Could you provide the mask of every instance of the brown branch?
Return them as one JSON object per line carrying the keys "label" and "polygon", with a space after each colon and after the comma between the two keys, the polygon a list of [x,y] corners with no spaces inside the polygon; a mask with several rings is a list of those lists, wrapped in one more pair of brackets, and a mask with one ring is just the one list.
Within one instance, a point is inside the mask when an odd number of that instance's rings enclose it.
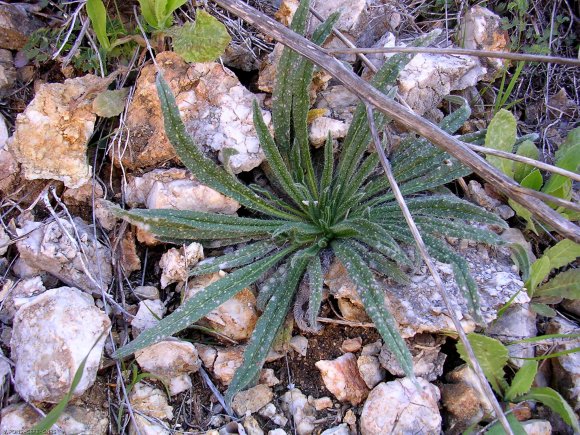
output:
{"label": "brown branch", "polygon": [[239,0],[214,0],[218,5],[236,15],[266,34],[302,55],[324,69],[360,98],[369,103],[406,128],[419,134],[469,167],[503,194],[527,208],[537,219],[548,224],[565,237],[580,243],[580,231],[578,227],[564,218],[530,193],[526,188],[522,193],[521,186],[489,164],[473,151],[468,148],[460,141],[425,119],[392,100],[348,69],[339,61],[314,44],[262,13]]}
{"label": "brown branch", "polygon": [[512,60],[534,62],[540,62],[569,65],[576,66],[580,66],[580,59],[522,53],[516,53],[497,51],[491,51],[470,49],[450,47],[451,48],[423,47],[380,47],[378,48],[348,48],[328,49],[324,50],[329,54],[364,54],[413,53],[443,54],[452,55],[464,55],[481,57],[507,59]]}
{"label": "brown branch", "polygon": [[382,166],[398,205],[402,212],[408,227],[411,232],[421,256],[434,280],[439,293],[447,309],[448,314],[452,321],[457,331],[460,340],[464,346],[468,356],[469,362],[478,378],[481,387],[484,392],[486,397],[491,404],[497,417],[507,434],[514,435],[501,407],[486,378],[482,368],[477,359],[470,343],[451,302],[450,297],[436,268],[429,254],[426,246],[410,212],[393,174],[390,162],[386,156],[380,141],[374,120],[373,110],[369,103],[365,103],[367,116],[367,121],[369,125],[376,152],[377,151]]}

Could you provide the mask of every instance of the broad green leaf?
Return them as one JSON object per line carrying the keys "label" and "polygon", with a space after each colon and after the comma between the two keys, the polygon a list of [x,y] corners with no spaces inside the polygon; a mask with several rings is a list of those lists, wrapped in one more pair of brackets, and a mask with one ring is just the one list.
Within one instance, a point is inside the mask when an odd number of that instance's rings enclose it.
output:
{"label": "broad green leaf", "polygon": [[[565,142],[561,146],[555,155],[556,159],[556,166],[577,173],[580,165],[580,126],[569,132]],[[548,181],[542,190],[544,192],[565,199],[569,199],[569,193],[571,190],[571,180],[567,177],[561,175],[553,174]]]}
{"label": "broad green leaf", "polygon": [[215,18],[201,9],[197,9],[195,23],[187,22],[181,27],[173,28],[171,32],[173,49],[179,55],[187,62],[211,62],[223,54],[231,39],[225,26]]}
{"label": "broad green leaf", "polygon": [[127,98],[129,90],[128,88],[123,88],[118,90],[106,90],[98,94],[93,101],[92,108],[96,115],[101,117],[108,118],[118,116],[123,112]]}
{"label": "broad green leaf", "polygon": [[415,378],[413,367],[412,357],[405,343],[400,334],[394,319],[385,306],[384,291],[375,279],[371,271],[358,254],[347,242],[339,239],[332,242],[332,246],[336,255],[345,267],[350,277],[355,284],[364,306],[365,310],[372,320],[390,350],[405,373],[407,377]]}
{"label": "broad green leaf", "polygon": [[26,433],[38,434],[51,433],[51,429],[56,423],[68,404],[74,397],[75,390],[80,382],[82,378],[87,361],[96,345],[101,341],[106,334],[103,332],[97,339],[79,365],[72,380],[69,390],[59,402],[42,420]]}
{"label": "broad green leaf", "polygon": [[[509,358],[508,349],[499,341],[481,334],[469,333],[468,338],[474,353],[486,377],[495,391],[503,397],[508,385],[504,378],[504,368]],[[462,359],[469,364],[469,360],[462,342],[457,342],[457,349]]]}
{"label": "broad green leaf", "polygon": [[[502,108],[494,117],[489,124],[485,140],[485,147],[511,153],[516,142],[517,124],[516,120],[510,112]],[[503,172],[507,175],[513,178],[513,162],[509,160],[487,154],[486,158],[489,163]]]}
{"label": "broad green leaf", "polygon": [[515,375],[508,389],[505,394],[505,399],[508,401],[513,401],[516,397],[526,393],[530,390],[538,370],[538,361],[525,361],[522,366]]}
{"label": "broad green leaf", "polygon": [[526,229],[533,231],[537,236],[539,233],[535,226],[532,213],[528,209],[516,202],[508,198],[508,203],[511,208],[516,212],[516,214],[526,220]]}
{"label": "broad green leaf", "polygon": [[511,252],[511,257],[518,269],[524,281],[528,280],[530,273],[530,267],[531,269],[530,261],[527,250],[526,251],[525,247],[518,243],[513,243],[509,245]]}
{"label": "broad green leaf", "polygon": [[[526,140],[520,144],[517,150],[516,154],[521,156],[526,157],[537,160],[539,156],[539,152],[537,148],[532,141]],[[514,162],[514,177],[515,181],[520,182],[529,174],[534,170],[534,167],[520,162]]]}
{"label": "broad green leaf", "polygon": [[525,285],[530,295],[533,295],[537,286],[547,277],[551,269],[550,260],[547,256],[543,256],[538,259],[531,265],[530,272],[530,276]]}
{"label": "broad green leaf", "polygon": [[564,239],[548,249],[543,253],[543,257],[549,258],[551,269],[559,269],[559,268],[567,265],[573,261],[577,260],[580,256],[580,244],[568,239]]}
{"label": "broad green leaf", "polygon": [[552,318],[557,316],[557,312],[553,309],[547,305],[542,303],[533,302],[530,304],[530,308],[534,313],[547,317]]}
{"label": "broad green leaf", "polygon": [[209,312],[228,300],[244,288],[252,284],[266,271],[292,252],[296,248],[288,247],[283,249],[274,255],[270,256],[232,272],[219,280],[209,285],[182,304],[171,314],[164,318],[153,327],[144,331],[134,340],[116,351],[112,357],[119,359],[130,355],[137,351],[153,344],[184,329],[201,318]]}
{"label": "broad green leaf", "polygon": [[528,401],[528,400],[540,402],[551,409],[553,411],[559,414],[566,423],[573,428],[575,433],[580,433],[580,427],[578,423],[578,418],[574,412],[574,411],[562,396],[554,390],[548,387],[542,387],[540,388],[531,388],[529,393],[518,397],[518,402]]}
{"label": "broad green leaf", "polygon": [[156,29],[160,28],[160,24],[156,18],[155,9],[155,3],[161,3],[163,0],[139,0],[140,8],[141,8],[141,12],[147,23],[152,27]]}
{"label": "broad green leaf", "polygon": [[[514,434],[515,435],[528,435],[521,423],[516,419],[512,412],[511,414],[505,415],[511,428]],[[501,424],[497,420],[492,426],[488,428],[485,432],[486,435],[505,435],[506,432]]]}
{"label": "broad green leaf", "polygon": [[317,331],[320,327],[319,327],[316,319],[320,310],[323,293],[323,274],[320,259],[317,255],[309,261],[307,269],[308,273],[310,291],[307,316],[309,327]]}
{"label": "broad green leaf", "polygon": [[284,280],[269,301],[263,313],[257,323],[244,353],[244,359],[242,365],[237,369],[233,379],[229,386],[225,396],[227,402],[231,402],[235,394],[243,389],[255,380],[259,374],[273,341],[285,319],[299,281],[306,268],[308,259],[299,252],[294,255],[295,261],[289,261],[289,266]]}
{"label": "broad green leaf", "polygon": [[100,44],[105,50],[109,50],[110,46],[110,41],[107,34],[106,24],[107,20],[107,12],[102,0],[87,0],[85,7],[93,29]]}
{"label": "broad green leaf", "polygon": [[280,217],[291,220],[297,220],[296,216],[280,210],[268,203],[222,168],[218,166],[211,160],[203,155],[187,132],[180,116],[178,108],[171,90],[160,73],[156,80],[157,91],[161,104],[164,120],[165,131],[169,140],[183,164],[192,172],[199,181],[225,195],[233,198],[248,208],[273,216]]}
{"label": "broad green leaf", "polygon": [[539,170],[535,169],[522,179],[520,183],[522,187],[525,187],[534,190],[539,191],[543,184],[543,179],[541,174]]}
{"label": "broad green leaf", "polygon": [[555,296],[570,299],[580,299],[580,269],[570,269],[560,273],[545,284],[537,288],[534,293],[534,296],[538,297],[549,296]]}

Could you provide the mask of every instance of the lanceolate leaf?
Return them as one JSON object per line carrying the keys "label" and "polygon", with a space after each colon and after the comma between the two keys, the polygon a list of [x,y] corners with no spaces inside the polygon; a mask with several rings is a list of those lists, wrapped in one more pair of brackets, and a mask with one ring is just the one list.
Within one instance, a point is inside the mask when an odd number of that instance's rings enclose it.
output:
{"label": "lanceolate leaf", "polygon": [[[513,152],[513,148],[516,141],[517,125],[516,120],[510,112],[502,108],[494,117],[488,127],[485,142],[485,147],[507,152]],[[513,162],[504,158],[488,155],[486,158],[488,162],[509,176],[513,178]]]}
{"label": "lanceolate leaf", "polygon": [[319,329],[316,319],[320,310],[323,292],[323,275],[319,256],[316,256],[311,258],[308,264],[307,271],[308,271],[310,295],[309,299],[307,317],[310,328],[314,330]]}
{"label": "lanceolate leaf", "polygon": [[211,284],[188,300],[167,317],[163,319],[153,327],[142,332],[136,339],[116,351],[114,355],[115,358],[122,358],[157,342],[184,329],[232,297],[244,288],[256,281],[262,274],[297,248],[287,247],[273,255],[237,270]]}
{"label": "lanceolate leaf", "polygon": [[532,386],[535,377],[538,369],[538,361],[525,361],[521,368],[519,369],[505,394],[506,400],[511,401],[517,397],[528,392]]}
{"label": "lanceolate leaf", "polygon": [[553,411],[559,414],[566,423],[571,426],[575,433],[580,433],[580,427],[578,422],[578,418],[574,412],[574,411],[566,401],[559,393],[552,389],[547,387],[543,387],[539,388],[531,388],[529,393],[518,397],[518,402],[521,402],[530,400],[539,402],[547,406]]}
{"label": "lanceolate leaf", "polygon": [[346,268],[349,275],[357,287],[357,291],[362,299],[366,312],[371,318],[392,354],[396,357],[397,361],[408,377],[414,378],[412,357],[404,341],[400,335],[398,328],[392,316],[388,311],[385,305],[383,290],[378,284],[369,268],[355,250],[346,242],[341,240],[337,240],[332,243],[334,251],[338,258]]}
{"label": "lanceolate leaf", "polygon": [[512,253],[512,258],[522,276],[522,278],[525,282],[529,278],[530,270],[530,262],[529,257],[527,251],[524,246],[518,243],[510,244],[510,249]]}
{"label": "lanceolate leaf", "polygon": [[560,297],[568,299],[580,299],[580,269],[570,269],[560,273],[545,284],[537,288],[534,292],[534,296],[538,297],[551,296]]}
{"label": "lanceolate leaf", "polygon": [[107,51],[110,47],[110,42],[108,37],[106,28],[107,12],[102,0],[87,0],[86,5],[86,10],[92,25],[94,31],[101,46]]}
{"label": "lanceolate leaf", "polygon": [[226,399],[229,403],[236,393],[243,389],[257,378],[277,333],[285,319],[299,281],[306,268],[308,259],[299,252],[295,254],[296,261],[289,261],[288,270],[282,285],[270,299],[255,328],[244,354],[244,360],[241,367],[236,371],[235,375],[226,392]]}
{"label": "lanceolate leaf", "polygon": [[287,219],[296,220],[295,216],[277,209],[269,204],[245,186],[230,174],[203,155],[185,129],[182,121],[173,95],[168,85],[159,73],[156,81],[158,94],[163,114],[166,134],[182,162],[197,178],[201,182],[227,196],[231,197],[247,207],[270,215]]}

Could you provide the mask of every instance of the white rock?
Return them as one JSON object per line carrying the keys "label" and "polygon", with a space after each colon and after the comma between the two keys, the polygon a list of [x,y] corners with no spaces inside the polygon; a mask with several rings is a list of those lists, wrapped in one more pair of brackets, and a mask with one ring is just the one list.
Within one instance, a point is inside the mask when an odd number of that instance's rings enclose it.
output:
{"label": "white rock", "polygon": [[29,278],[37,277],[41,277],[46,274],[46,272],[33,266],[29,264],[20,257],[18,257],[14,263],[12,269],[12,271],[16,277],[24,279]]}
{"label": "white rock", "polygon": [[260,409],[258,413],[262,416],[271,420],[275,425],[284,427],[288,423],[288,419],[278,412],[276,406],[272,403],[268,403],[267,405]]}
{"label": "white rock", "polygon": [[[570,404],[575,411],[580,410],[580,353],[574,352],[569,354],[560,356],[556,358],[551,359],[553,375],[558,390],[562,392],[564,396],[570,400]],[[560,316],[558,316],[549,323],[546,334],[576,334],[580,333],[578,325]],[[561,345],[557,346],[553,352],[560,352],[566,350],[570,350],[578,346],[578,341],[570,340]]]}
{"label": "white rock", "polygon": [[217,349],[217,354],[213,366],[213,372],[216,378],[225,385],[229,385],[232,380],[236,370],[242,365],[244,348],[241,346],[234,346],[236,347],[222,348]]}
{"label": "white rock", "polygon": [[[411,353],[413,360],[413,368],[415,376],[423,378],[428,381],[433,381],[442,375],[443,371],[443,366],[446,358],[445,354],[441,352],[441,347],[445,341],[444,337],[440,336],[433,336],[429,334],[418,334],[412,338],[407,340],[407,345]],[[402,377],[405,376],[404,371],[387,345],[383,345],[379,358],[381,365],[393,375]]]}
{"label": "white rock", "polygon": [[[460,45],[466,49],[470,49],[490,51],[509,51],[509,47],[510,41],[508,32],[502,28],[501,17],[495,14],[489,10],[480,6],[474,6],[467,11],[460,23],[457,35],[461,38]],[[504,59],[488,58],[483,58],[488,69],[488,73],[485,79],[493,80],[494,76],[504,67],[505,63]]]}
{"label": "white rock", "polygon": [[18,235],[25,237],[16,243],[20,256],[25,262],[49,273],[69,285],[100,296],[101,290],[106,291],[112,280],[111,251],[95,239],[91,228],[79,218],[74,218],[74,227],[68,220],[62,219],[44,224],[37,222],[26,221],[21,229],[17,230]]}
{"label": "white rock", "polygon": [[82,376],[74,392],[75,396],[81,395],[94,383],[102,354],[105,339],[111,324],[109,318],[95,306],[92,297],[74,288],[63,287],[49,290],[34,298],[19,309],[14,319],[11,342],[12,358],[16,364],[15,379],[15,389],[26,401],[40,401],[56,403],[69,391],[74,375],[84,358],[88,356]]}
{"label": "white rock", "polygon": [[0,226],[0,256],[1,256],[5,255],[8,249],[9,244],[11,240],[9,236],[5,231],[3,226]]}
{"label": "white rock", "polygon": [[247,435],[264,435],[264,433],[260,426],[258,422],[254,417],[250,415],[245,417],[242,423]]}
{"label": "white rock", "polygon": [[190,269],[197,264],[199,260],[203,259],[203,246],[196,241],[184,247],[170,249],[160,258],[159,266],[162,270],[162,274],[160,281],[162,289],[166,288],[169,284],[177,282],[185,282],[188,278]]}
{"label": "white rock", "polygon": [[325,409],[331,408],[333,407],[333,403],[331,398],[326,396],[324,397],[319,398],[313,400],[313,404],[316,410],[319,411]]}
{"label": "white rock", "polygon": [[133,388],[129,396],[130,402],[134,409],[152,417],[162,420],[169,420],[173,418],[173,410],[172,406],[168,405],[167,397],[163,390],[144,383],[145,382],[138,382]]}
{"label": "white rock", "polygon": [[144,417],[145,416],[137,415],[135,417],[135,421],[130,423],[129,430],[129,435],[169,435],[171,432],[164,427],[152,420],[151,421]]}
{"label": "white rock", "polygon": [[311,144],[315,147],[320,147],[326,142],[329,132],[333,140],[341,139],[345,137],[348,131],[348,125],[343,121],[322,116],[317,118],[310,124],[309,137]]}
{"label": "white rock", "polygon": [[139,302],[139,307],[136,315],[131,321],[132,333],[134,339],[143,331],[156,325],[163,316],[165,312],[165,307],[162,301],[158,300],[148,300]]}
{"label": "white rock", "polygon": [[308,347],[308,340],[306,337],[299,335],[295,336],[294,336],[290,339],[289,346],[300,355],[304,357],[306,356]]}
{"label": "white rock", "polygon": [[189,374],[197,371],[201,365],[197,351],[194,345],[188,342],[173,340],[164,340],[135,353],[136,360],[143,371],[148,372],[160,377],[169,384],[169,389],[172,396],[191,388],[192,384]]}
{"label": "white rock", "polygon": [[316,420],[314,407],[308,403],[306,396],[297,388],[293,388],[288,391],[281,397],[281,401],[286,408],[293,417],[294,425],[297,434],[302,435],[311,434],[314,430],[315,426],[314,421]]}
{"label": "white rock", "polygon": [[188,210],[227,214],[235,214],[240,206],[238,202],[198,182],[188,170],[176,168],[156,169],[141,176],[129,176],[128,181],[124,188],[125,200],[129,206],[134,207],[145,206],[150,209],[165,209]]}
{"label": "white rock", "polygon": [[151,300],[159,299],[160,298],[160,294],[158,289],[154,286],[138,286],[134,288],[134,294],[140,298]]}
{"label": "white rock", "polygon": [[319,435],[350,435],[350,431],[348,425],[344,423],[338,426],[326,429]]}
{"label": "white rock", "polygon": [[243,416],[247,414],[251,414],[256,412],[269,403],[273,398],[273,394],[271,389],[265,385],[260,384],[246,390],[240,392],[235,395],[232,401],[232,408],[239,416]]}
{"label": "white rock", "polygon": [[376,385],[384,380],[386,375],[386,371],[382,368],[378,358],[376,356],[368,355],[360,355],[357,360],[357,364],[360,374],[362,378],[365,382],[369,389],[373,389]]}
{"label": "white rock", "polygon": [[[225,336],[237,341],[243,341],[248,339],[251,335],[258,319],[258,313],[256,307],[256,298],[249,288],[245,288],[227,301],[208,313],[197,323],[208,327]],[[217,281],[227,274],[222,271],[193,278],[187,284],[184,297],[185,302],[210,284]]]}
{"label": "white rock", "polygon": [[380,384],[373,389],[365,403],[360,417],[360,428],[362,435],[392,434],[393,428],[397,427],[397,433],[417,433],[439,435],[442,421],[438,408],[440,394],[437,387],[420,378],[416,379],[424,391],[418,390],[415,384],[408,377],[394,381]]}
{"label": "white rock", "polygon": [[[240,84],[234,73],[219,63],[198,63],[188,64],[179,56],[171,51],[157,54],[156,65],[144,66],[137,81],[135,93],[127,115],[126,125],[130,133],[130,150],[122,154],[120,150],[113,151],[120,159],[124,166],[131,169],[156,166],[162,162],[176,158],[175,153],[166,136],[159,102],[155,86],[158,66],[174,95],[187,131],[191,134],[198,146],[218,152],[219,159],[235,173],[251,170],[259,165],[264,158],[252,121],[252,104],[257,97]],[[269,125],[271,121],[269,112],[263,111],[265,122]]]}
{"label": "white rock", "polygon": [[278,428],[276,428],[276,429],[268,431],[268,435],[287,435],[287,432],[282,429]]}
{"label": "white rock", "polygon": [[98,90],[105,90],[110,81],[93,75],[69,79],[62,83],[41,84],[34,98],[25,111],[17,116],[15,133],[8,141],[8,147],[22,167],[26,179],[54,179],[62,181],[67,187],[78,188],[90,180],[91,168],[87,160],[87,144],[93,132],[96,116],[92,108],[92,102]]}
{"label": "white rock", "polygon": [[365,355],[378,356],[381,351],[383,345],[382,340],[378,340],[378,341],[363,346],[361,353],[361,355]]}
{"label": "white rock", "polygon": [[321,372],[324,384],[329,391],[339,400],[345,402],[349,402],[353,405],[358,405],[367,397],[369,390],[358,369],[356,358],[353,353],[347,353],[333,360],[324,360],[318,361],[315,365]]}
{"label": "white rock", "polygon": [[9,151],[7,146],[8,138],[8,131],[4,117],[0,115],[0,192],[6,195],[13,193],[17,178],[18,180],[19,170],[18,163],[11,152]]}
{"label": "white rock", "polygon": [[11,281],[5,283],[12,285],[7,285],[5,290],[3,289],[0,293],[1,313],[6,316],[7,320],[12,320],[18,309],[22,305],[27,302],[30,297],[38,295],[42,293],[46,290],[41,278],[37,276],[33,278],[26,278],[18,282],[14,285]]}
{"label": "white rock", "polygon": [[532,419],[521,423],[527,435],[552,435],[552,427],[549,421],[536,419]]}

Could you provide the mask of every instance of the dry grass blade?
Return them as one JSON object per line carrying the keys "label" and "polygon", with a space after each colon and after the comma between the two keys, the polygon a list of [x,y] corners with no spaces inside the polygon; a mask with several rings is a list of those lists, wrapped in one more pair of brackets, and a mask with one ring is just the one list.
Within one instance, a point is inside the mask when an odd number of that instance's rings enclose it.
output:
{"label": "dry grass blade", "polygon": [[257,11],[239,0],[214,0],[217,4],[235,14],[265,33],[307,58],[328,72],[360,98],[369,103],[395,121],[406,128],[419,134],[469,167],[503,194],[525,207],[539,220],[551,226],[563,236],[580,243],[580,229],[533,195],[529,189],[522,190],[520,185],[499,171],[453,136],[445,132],[422,117],[406,109],[401,105],[389,99],[385,95],[348,69],[339,61],[322,49],[264,14]]}
{"label": "dry grass blade", "polygon": [[333,49],[325,50],[330,54],[361,54],[412,53],[446,54],[453,55],[464,55],[480,57],[496,58],[520,61],[537,62],[541,62],[576,66],[580,66],[580,59],[561,57],[521,53],[517,53],[468,49],[451,47],[449,48],[425,47],[380,47],[378,48],[355,48]]}
{"label": "dry grass blade", "polygon": [[418,248],[422,258],[429,270],[435,282],[437,288],[446,306],[449,315],[467,352],[471,364],[479,379],[482,389],[486,395],[506,433],[512,435],[513,433],[500,405],[487,381],[482,369],[477,360],[468,339],[458,318],[451,304],[450,298],[439,274],[427,251],[425,244],[403,197],[392,171],[390,163],[382,147],[375,124],[372,107],[367,103],[365,103],[372,138],[382,166],[389,182],[392,191]]}

